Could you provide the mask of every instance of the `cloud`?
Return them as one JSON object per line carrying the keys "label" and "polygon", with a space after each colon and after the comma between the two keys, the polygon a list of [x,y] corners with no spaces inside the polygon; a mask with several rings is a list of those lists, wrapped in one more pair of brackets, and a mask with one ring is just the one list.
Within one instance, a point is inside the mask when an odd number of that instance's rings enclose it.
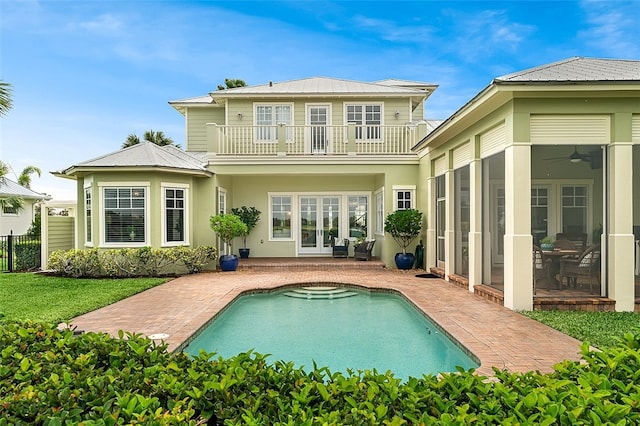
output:
{"label": "cloud", "polygon": [[113,36],[113,35],[122,33],[121,29],[124,29],[125,25],[121,19],[111,14],[103,14],[94,19],[76,24],[79,27],[96,34]]}
{"label": "cloud", "polygon": [[639,6],[638,2],[614,2],[586,1],[581,4],[586,16],[586,21],[591,27],[578,33],[578,37],[590,45],[602,51],[607,56],[621,58],[637,58],[640,54],[640,46],[637,42],[640,38],[640,27],[638,23]]}
{"label": "cloud", "polygon": [[432,36],[434,30],[430,26],[424,25],[402,25],[390,20],[371,18],[361,15],[356,15],[353,19],[354,26],[359,30],[367,31],[376,34],[383,40],[391,42],[414,43],[422,43],[427,42]]}

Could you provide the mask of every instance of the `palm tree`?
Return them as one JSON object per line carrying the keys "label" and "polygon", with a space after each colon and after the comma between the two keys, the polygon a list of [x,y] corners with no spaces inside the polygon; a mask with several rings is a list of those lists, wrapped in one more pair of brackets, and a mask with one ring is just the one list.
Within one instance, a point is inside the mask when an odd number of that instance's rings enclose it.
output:
{"label": "palm tree", "polygon": [[246,87],[247,85],[245,81],[241,79],[229,79],[225,78],[225,85],[218,85],[217,88],[219,90],[223,90],[233,88],[242,87]]}
{"label": "palm tree", "polygon": [[[144,132],[143,137],[144,141],[153,143],[160,146],[173,145],[180,149],[180,144],[175,144],[173,140],[169,137],[164,135],[162,131],[149,130]],[[137,135],[133,134],[129,134],[125,142],[123,143],[122,148],[127,148],[135,145],[141,143],[140,139]]]}
{"label": "palm tree", "polygon": [[[11,208],[17,211],[21,210],[23,207],[24,201],[22,198],[14,196],[7,197],[0,197],[0,209]],[[4,183],[6,176],[11,169],[9,165],[5,163],[0,160],[0,184]]]}
{"label": "palm tree", "polygon": [[26,188],[31,189],[31,174],[36,173],[40,178],[41,172],[40,168],[33,166],[26,166],[18,178],[18,184]]}
{"label": "palm tree", "polygon": [[11,85],[1,80],[0,81],[0,116],[4,115],[12,108]]}

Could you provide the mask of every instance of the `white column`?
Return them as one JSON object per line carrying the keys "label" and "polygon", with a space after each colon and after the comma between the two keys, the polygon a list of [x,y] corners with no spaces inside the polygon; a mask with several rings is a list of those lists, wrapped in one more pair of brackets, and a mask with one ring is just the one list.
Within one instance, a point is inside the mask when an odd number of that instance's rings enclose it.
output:
{"label": "white column", "polygon": [[609,201],[608,205],[609,229],[606,251],[602,253],[607,260],[607,265],[609,292],[608,296],[616,301],[616,311],[633,311],[635,306],[634,295],[634,245],[633,224],[633,180],[629,177],[633,176],[633,146],[629,143],[617,143],[611,145],[609,151]]}
{"label": "white column", "polygon": [[504,306],[514,310],[531,310],[533,306],[533,279],[532,256],[531,215],[531,146],[527,144],[517,145],[513,144],[505,149],[505,225],[504,248]]}
{"label": "white column", "polygon": [[469,291],[474,293],[474,285],[483,283],[482,276],[482,261],[483,255],[482,249],[483,245],[482,236],[482,162],[479,158],[470,163],[470,221],[469,244],[468,252],[469,254]]}

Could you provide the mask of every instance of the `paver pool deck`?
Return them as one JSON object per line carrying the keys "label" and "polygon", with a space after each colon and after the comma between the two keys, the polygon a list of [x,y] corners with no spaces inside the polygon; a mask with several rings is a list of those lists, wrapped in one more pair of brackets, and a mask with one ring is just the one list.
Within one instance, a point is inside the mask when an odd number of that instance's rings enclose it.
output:
{"label": "paver pool deck", "polygon": [[402,271],[391,269],[366,270],[362,269],[275,269],[265,270],[241,270],[233,272],[211,272],[181,277],[113,304],[70,320],[71,325],[85,331],[105,332],[117,337],[119,329],[149,336],[161,333],[168,335],[164,340],[172,351],[183,346],[195,333],[242,293],[299,284],[338,285],[354,285],[369,289],[387,289],[401,293],[479,360],[478,374],[493,375],[492,367],[517,372],[533,371],[550,372],[555,364],[565,359],[578,360],[581,342],[527,317],[474,295],[468,291],[438,278],[418,278],[415,271]]}

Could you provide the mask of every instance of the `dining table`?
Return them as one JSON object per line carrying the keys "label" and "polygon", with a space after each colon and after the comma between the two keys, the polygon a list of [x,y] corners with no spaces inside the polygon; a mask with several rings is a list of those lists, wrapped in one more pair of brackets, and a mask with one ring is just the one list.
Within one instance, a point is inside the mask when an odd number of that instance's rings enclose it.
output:
{"label": "dining table", "polygon": [[551,259],[550,267],[548,269],[548,276],[550,284],[555,284],[558,290],[561,290],[562,282],[555,277],[560,271],[560,263],[562,258],[566,258],[577,257],[581,253],[579,250],[569,249],[554,249],[552,250],[542,250],[543,259]]}

